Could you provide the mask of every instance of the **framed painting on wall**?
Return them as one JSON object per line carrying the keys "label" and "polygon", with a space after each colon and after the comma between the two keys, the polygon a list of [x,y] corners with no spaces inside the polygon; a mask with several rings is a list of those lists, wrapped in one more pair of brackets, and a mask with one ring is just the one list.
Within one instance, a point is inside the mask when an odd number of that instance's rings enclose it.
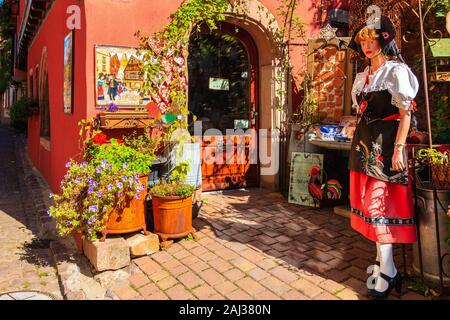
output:
{"label": "framed painting on wall", "polygon": [[150,97],[141,97],[140,90],[144,82],[144,74],[142,70],[143,58],[143,54],[138,52],[137,48],[100,45],[96,45],[95,48],[95,101],[96,108],[100,109],[104,109],[112,103],[120,109],[144,109],[146,105],[150,102]]}
{"label": "framed painting on wall", "polygon": [[72,30],[64,39],[64,66],[63,70],[64,74],[63,83],[63,108],[64,114],[73,114],[73,94],[74,72],[73,68],[74,64],[74,31]]}
{"label": "framed painting on wall", "polygon": [[317,186],[317,182],[321,182],[321,174],[323,167],[323,154],[296,152],[292,152],[290,177],[288,202],[291,203],[307,206],[317,206],[318,202],[311,193],[311,187],[315,188]]}

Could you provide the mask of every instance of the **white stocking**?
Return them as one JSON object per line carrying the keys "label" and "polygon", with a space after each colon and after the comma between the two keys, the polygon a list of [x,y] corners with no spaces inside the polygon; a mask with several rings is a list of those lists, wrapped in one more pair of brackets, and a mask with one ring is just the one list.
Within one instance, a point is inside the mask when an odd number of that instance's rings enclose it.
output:
{"label": "white stocking", "polygon": [[[378,265],[373,265],[373,278],[377,278],[379,276],[380,268]],[[380,243],[376,242],[377,253],[376,260],[377,261],[379,262],[380,260]]]}
{"label": "white stocking", "polygon": [[[380,260],[380,272],[390,277],[394,277],[398,273],[394,263],[393,254],[393,244],[385,244],[379,243],[379,253],[378,253]],[[376,282],[375,286],[375,290],[381,292],[387,290],[389,285],[387,281],[382,278],[383,277],[378,276]]]}

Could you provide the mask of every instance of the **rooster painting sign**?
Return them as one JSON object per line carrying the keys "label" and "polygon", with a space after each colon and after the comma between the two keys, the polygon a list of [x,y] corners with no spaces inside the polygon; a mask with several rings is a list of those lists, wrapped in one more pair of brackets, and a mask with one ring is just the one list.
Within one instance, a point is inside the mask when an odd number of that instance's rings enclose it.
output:
{"label": "rooster painting sign", "polygon": [[289,202],[301,205],[318,207],[322,201],[326,200],[339,199],[341,196],[342,187],[338,181],[334,179],[324,181],[323,168],[323,155],[321,154],[294,152],[292,153],[289,197]]}

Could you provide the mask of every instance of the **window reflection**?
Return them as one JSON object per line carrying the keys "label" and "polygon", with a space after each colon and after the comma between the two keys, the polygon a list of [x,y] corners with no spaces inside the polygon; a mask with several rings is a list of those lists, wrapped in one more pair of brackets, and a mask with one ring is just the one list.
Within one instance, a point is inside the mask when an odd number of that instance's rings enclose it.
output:
{"label": "window reflection", "polygon": [[189,110],[203,122],[203,132],[210,128],[219,129],[224,135],[226,129],[233,129],[240,128],[247,129],[249,125],[250,101],[249,57],[246,48],[237,38],[231,35],[219,34],[206,34],[202,33],[195,36],[190,42],[188,63],[189,71]]}

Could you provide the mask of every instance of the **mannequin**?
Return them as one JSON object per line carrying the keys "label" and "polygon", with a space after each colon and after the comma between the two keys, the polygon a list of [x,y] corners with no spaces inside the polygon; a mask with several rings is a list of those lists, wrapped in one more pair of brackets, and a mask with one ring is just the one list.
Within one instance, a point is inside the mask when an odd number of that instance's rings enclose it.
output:
{"label": "mannequin", "polygon": [[[369,298],[386,298],[394,287],[400,295],[402,284],[402,277],[396,268],[393,257],[393,243],[412,243],[416,241],[411,185],[409,181],[405,146],[411,122],[411,113],[414,105],[413,100],[418,90],[417,78],[403,61],[395,42],[395,29],[388,17],[382,16],[378,29],[371,29],[364,25],[356,30],[349,47],[370,60],[370,66],[356,75],[352,91],[352,100],[358,111],[358,120],[349,159],[350,179],[351,225],[355,230],[376,243],[377,251],[375,262],[372,267],[373,271],[367,282]],[[388,55],[397,56],[400,61],[387,59]]]}

